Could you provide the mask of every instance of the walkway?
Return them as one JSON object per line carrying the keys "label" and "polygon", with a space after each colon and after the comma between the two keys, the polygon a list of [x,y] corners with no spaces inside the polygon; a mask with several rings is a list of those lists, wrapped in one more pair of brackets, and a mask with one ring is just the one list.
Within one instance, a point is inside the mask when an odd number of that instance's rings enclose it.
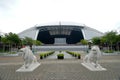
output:
{"label": "walkway", "polygon": [[[72,56],[64,51],[61,52],[63,55],[64,53],[64,59],[74,59],[76,58]],[[47,57],[46,59],[57,59],[57,55],[60,54],[60,52],[59,51],[55,51],[55,53],[54,54]]]}
{"label": "walkway", "polygon": [[[120,80],[120,55],[116,55],[118,56],[103,56],[101,61],[100,62],[100,63],[103,67],[107,69],[107,71],[94,71],[96,72],[90,71],[83,66],[81,64],[82,60],[80,59],[63,59],[65,60],[46,59],[40,60],[38,57],[38,61],[42,64],[39,67],[32,72],[26,72],[24,73],[20,72],[16,72],[16,70],[22,66],[23,59],[21,58],[23,57],[0,57],[0,73],[0,80]],[[1,65],[1,64],[5,64],[3,65]]]}

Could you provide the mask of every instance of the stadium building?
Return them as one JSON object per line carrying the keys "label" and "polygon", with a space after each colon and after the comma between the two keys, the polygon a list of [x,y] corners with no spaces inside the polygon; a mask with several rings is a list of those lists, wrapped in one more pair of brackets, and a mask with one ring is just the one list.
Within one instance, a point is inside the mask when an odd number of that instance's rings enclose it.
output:
{"label": "stadium building", "polygon": [[59,22],[57,23],[45,24],[41,25],[37,25],[22,32],[18,34],[20,37],[21,38],[29,37],[35,40],[40,40],[42,43],[47,44],[75,44],[79,42],[80,42],[80,40],[84,39],[89,40],[93,38],[94,37],[98,37],[103,35],[103,33],[96,30],[92,28],[85,26],[87,25],[82,24],[63,22]]}

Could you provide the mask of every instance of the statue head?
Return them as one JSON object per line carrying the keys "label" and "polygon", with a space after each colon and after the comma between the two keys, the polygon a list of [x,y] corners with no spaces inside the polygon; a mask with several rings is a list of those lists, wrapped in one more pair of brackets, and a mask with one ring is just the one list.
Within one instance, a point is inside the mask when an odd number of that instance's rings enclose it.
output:
{"label": "statue head", "polygon": [[29,54],[30,48],[29,46],[26,46],[20,49],[21,53],[22,51],[22,56],[25,57],[26,57],[27,54]]}
{"label": "statue head", "polygon": [[99,47],[95,45],[96,46],[92,46],[91,51],[93,53],[99,55],[97,56],[101,56],[101,52]]}
{"label": "statue head", "polygon": [[23,52],[24,52],[29,49],[31,48],[28,46],[24,46],[24,47],[19,50]]}

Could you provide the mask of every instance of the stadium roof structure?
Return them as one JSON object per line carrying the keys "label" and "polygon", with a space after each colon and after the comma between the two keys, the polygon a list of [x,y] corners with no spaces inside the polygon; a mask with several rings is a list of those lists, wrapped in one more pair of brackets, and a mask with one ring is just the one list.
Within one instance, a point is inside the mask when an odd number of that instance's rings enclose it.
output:
{"label": "stadium roof structure", "polygon": [[99,31],[89,27],[84,24],[75,23],[69,22],[60,22],[56,23],[52,23],[39,25],[35,25],[35,26],[23,31],[22,32],[18,34],[20,38],[22,38],[29,37],[35,40],[39,40],[45,44],[75,44],[79,42],[80,42],[80,40],[84,39],[89,40],[93,38],[94,37],[98,37],[103,36],[103,33]]}

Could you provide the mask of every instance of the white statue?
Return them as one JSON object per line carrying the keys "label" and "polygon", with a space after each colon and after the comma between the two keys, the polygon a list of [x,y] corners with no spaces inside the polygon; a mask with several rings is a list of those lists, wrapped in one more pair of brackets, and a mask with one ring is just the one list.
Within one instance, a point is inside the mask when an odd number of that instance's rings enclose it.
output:
{"label": "white statue", "polygon": [[24,52],[23,53],[24,65],[25,68],[29,68],[30,65],[37,62],[37,59],[35,55],[33,55],[32,51],[31,51],[29,46],[27,46],[25,47],[20,49],[20,51]]}
{"label": "white statue", "polygon": [[83,60],[84,63],[93,64],[95,68],[96,67],[99,66],[98,61],[101,55],[101,52],[98,46],[93,46],[90,51],[90,53],[87,53],[89,54],[85,56]]}

